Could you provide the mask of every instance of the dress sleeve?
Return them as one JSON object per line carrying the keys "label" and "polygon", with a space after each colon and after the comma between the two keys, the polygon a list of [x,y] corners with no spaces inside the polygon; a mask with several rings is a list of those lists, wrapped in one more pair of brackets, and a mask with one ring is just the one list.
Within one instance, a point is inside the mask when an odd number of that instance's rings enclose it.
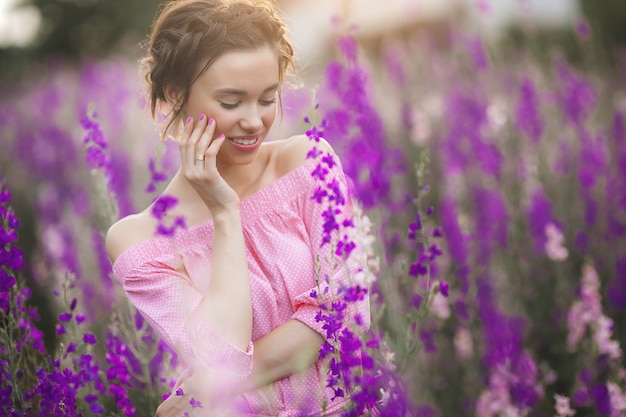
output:
{"label": "dress sleeve", "polygon": [[244,377],[251,373],[253,348],[251,341],[246,353],[227,342],[200,320],[193,320],[195,309],[199,306],[202,296],[192,282],[185,268],[182,255],[173,255],[161,260],[148,260],[133,268],[114,268],[114,272],[124,276],[116,276],[121,282],[130,301],[161,337],[179,356],[184,363],[195,366],[199,365],[211,369],[219,368],[223,372],[227,372]]}
{"label": "dress sleeve", "polygon": [[[316,271],[311,271],[311,289],[295,297],[294,304],[295,311],[292,317],[302,322],[328,339],[327,320],[322,319],[323,316],[338,313],[332,303],[340,298],[349,300],[341,326],[347,326],[355,333],[361,333],[368,329],[370,324],[370,316],[369,297],[366,289],[354,279],[363,266],[352,255],[345,261],[335,254],[338,246],[344,247],[352,239],[347,237],[345,222],[352,223],[353,209],[353,201],[350,190],[350,181],[343,171],[338,157],[333,155],[334,163],[328,164],[321,160],[319,164],[308,164],[313,168],[306,187],[307,191],[302,193],[302,217],[309,236],[311,250]],[[341,213],[336,212],[336,208],[340,209]]]}

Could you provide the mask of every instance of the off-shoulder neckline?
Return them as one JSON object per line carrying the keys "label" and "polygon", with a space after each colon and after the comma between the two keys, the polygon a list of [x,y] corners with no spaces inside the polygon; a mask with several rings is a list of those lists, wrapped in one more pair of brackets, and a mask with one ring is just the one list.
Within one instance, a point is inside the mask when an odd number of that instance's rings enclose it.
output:
{"label": "off-shoulder neckline", "polygon": [[[244,226],[249,215],[260,216],[260,209],[269,207],[268,203],[276,205],[276,201],[285,202],[290,201],[287,197],[295,197],[299,195],[298,193],[287,194],[284,192],[290,190],[291,185],[304,184],[299,181],[311,176],[311,172],[305,169],[319,162],[312,159],[307,159],[304,163],[282,175],[272,182],[256,191],[241,201],[241,216]],[[184,240],[195,234],[204,234],[209,238],[212,233],[213,218],[202,223],[188,227],[183,230],[178,231],[174,236],[153,236],[130,246],[120,253],[113,263],[112,267],[115,271],[116,266],[124,262],[126,258],[132,255],[142,248],[152,245],[158,242],[167,242],[175,241],[180,239]],[[309,192],[309,187],[304,187],[303,191]]]}

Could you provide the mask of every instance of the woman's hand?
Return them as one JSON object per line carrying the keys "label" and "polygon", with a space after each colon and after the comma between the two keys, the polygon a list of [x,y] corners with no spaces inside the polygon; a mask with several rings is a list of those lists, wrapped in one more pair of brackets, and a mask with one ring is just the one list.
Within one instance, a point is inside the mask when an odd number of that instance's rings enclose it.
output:
{"label": "woman's hand", "polygon": [[182,417],[185,412],[189,412],[191,409],[189,401],[190,401],[190,395],[185,392],[186,387],[184,383],[177,389],[177,392],[172,393],[164,402],[160,404],[156,411],[155,417]]}
{"label": "woman's hand", "polygon": [[220,213],[235,210],[239,210],[240,200],[237,194],[222,177],[217,168],[217,155],[225,140],[223,133],[213,141],[216,123],[212,118],[208,119],[205,114],[200,114],[197,123],[190,116],[187,120],[179,146],[181,154],[182,172],[184,176],[204,201],[214,217],[218,216]]}

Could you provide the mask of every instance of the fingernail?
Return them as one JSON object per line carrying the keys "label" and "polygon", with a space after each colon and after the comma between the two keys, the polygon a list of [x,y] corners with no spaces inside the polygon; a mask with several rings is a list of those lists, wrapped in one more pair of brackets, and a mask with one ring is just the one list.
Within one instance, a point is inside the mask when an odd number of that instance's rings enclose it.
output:
{"label": "fingernail", "polygon": [[209,126],[212,122],[213,123],[214,120],[211,116],[208,120],[208,121]]}
{"label": "fingernail", "polygon": [[204,113],[202,113],[199,115],[199,119],[200,121],[204,119],[205,116]]}
{"label": "fingernail", "polygon": [[221,134],[217,137],[218,141],[220,139],[224,139],[225,137],[225,136],[223,133]]}
{"label": "fingernail", "polygon": [[186,121],[186,124],[190,124],[193,119],[191,116],[189,116]]}

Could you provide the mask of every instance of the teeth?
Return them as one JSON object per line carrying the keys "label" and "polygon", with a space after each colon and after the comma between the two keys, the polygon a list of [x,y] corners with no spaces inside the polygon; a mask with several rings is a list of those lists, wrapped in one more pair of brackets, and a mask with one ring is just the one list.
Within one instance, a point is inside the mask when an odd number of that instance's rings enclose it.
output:
{"label": "teeth", "polygon": [[243,139],[233,138],[232,141],[238,144],[243,145],[250,145],[254,144],[257,140],[256,138],[252,139]]}

